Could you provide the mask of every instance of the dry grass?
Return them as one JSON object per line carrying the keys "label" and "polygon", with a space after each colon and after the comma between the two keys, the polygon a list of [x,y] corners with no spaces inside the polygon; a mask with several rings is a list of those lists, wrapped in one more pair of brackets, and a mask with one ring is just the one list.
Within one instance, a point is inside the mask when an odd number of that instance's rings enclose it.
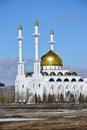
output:
{"label": "dry grass", "polygon": [[69,119],[60,119],[54,120],[56,119],[44,121],[35,121],[21,122],[6,123],[1,123],[0,126],[0,130],[87,130],[87,119],[81,118],[83,119],[73,119],[75,120]]}
{"label": "dry grass", "polygon": [[[22,109],[16,106],[12,108],[12,106],[7,106],[7,108],[3,106],[2,105],[0,111],[2,108],[7,110],[1,112],[0,115],[0,117],[42,117],[40,118],[44,117],[48,119],[45,120],[33,121],[14,122],[6,122],[0,123],[0,130],[87,130],[87,112],[86,108],[84,111],[80,110],[87,107],[85,106],[87,105],[80,106],[78,105],[77,109],[75,105],[75,107],[72,107],[72,109],[76,109],[76,111],[70,112],[71,111],[63,113],[62,112],[53,114],[53,112],[57,112],[60,110],[58,109],[53,109],[53,107],[52,105],[52,109],[47,109],[47,107],[44,108],[44,109],[39,105],[40,108],[38,110],[37,106],[36,108],[33,106],[35,108],[31,109],[30,106],[27,107]],[[77,117],[68,118],[64,118],[64,116],[75,116]],[[61,108],[60,105],[59,108]]]}

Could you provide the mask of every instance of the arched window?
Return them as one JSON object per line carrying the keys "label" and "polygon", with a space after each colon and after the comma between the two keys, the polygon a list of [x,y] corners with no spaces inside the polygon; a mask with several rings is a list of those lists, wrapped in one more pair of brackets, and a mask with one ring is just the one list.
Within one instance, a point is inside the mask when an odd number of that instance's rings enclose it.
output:
{"label": "arched window", "polygon": [[82,82],[84,80],[81,78],[77,81]]}
{"label": "arched window", "polygon": [[28,72],[27,74],[26,72],[26,77],[31,77],[33,73],[34,72]]}
{"label": "arched window", "polygon": [[47,72],[43,72],[43,75],[46,76],[49,74]]}
{"label": "arched window", "polygon": [[59,78],[55,81],[60,82],[62,81],[61,78]]}
{"label": "arched window", "polygon": [[70,80],[67,78],[65,78],[64,81],[67,82]]}
{"label": "arched window", "polygon": [[50,75],[56,75],[55,72],[51,72]]}
{"label": "arched window", "polygon": [[52,77],[51,79],[49,79],[50,82],[55,81]]}
{"label": "arched window", "polygon": [[59,72],[58,75],[61,76],[64,74],[61,72]]}
{"label": "arched window", "polygon": [[67,72],[65,72],[65,76],[69,75],[69,73]]}
{"label": "arched window", "polygon": [[75,72],[72,73],[73,76],[77,76],[77,73]]}
{"label": "arched window", "polygon": [[73,82],[77,80],[74,78],[70,81],[74,81]]}
{"label": "arched window", "polygon": [[70,71],[68,74],[69,75],[71,75]]}

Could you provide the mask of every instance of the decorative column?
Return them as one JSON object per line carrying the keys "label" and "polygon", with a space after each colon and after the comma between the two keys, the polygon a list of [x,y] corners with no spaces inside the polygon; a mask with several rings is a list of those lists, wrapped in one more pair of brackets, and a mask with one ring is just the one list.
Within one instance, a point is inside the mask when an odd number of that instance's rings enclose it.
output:
{"label": "decorative column", "polygon": [[21,24],[18,28],[18,37],[17,37],[19,45],[19,56],[18,69],[18,75],[20,76],[24,75],[24,62],[22,60],[22,43],[23,39],[22,34],[22,28]]}
{"label": "decorative column", "polygon": [[49,40],[50,46],[50,48],[53,52],[54,48],[54,42],[55,44],[54,37],[54,31],[52,29],[50,32],[50,42]]}
{"label": "decorative column", "polygon": [[35,28],[35,33],[33,35],[35,38],[35,53],[34,66],[34,75],[40,74],[40,61],[38,57],[38,38],[40,35],[38,32],[38,28],[39,24],[37,20],[34,24]]}

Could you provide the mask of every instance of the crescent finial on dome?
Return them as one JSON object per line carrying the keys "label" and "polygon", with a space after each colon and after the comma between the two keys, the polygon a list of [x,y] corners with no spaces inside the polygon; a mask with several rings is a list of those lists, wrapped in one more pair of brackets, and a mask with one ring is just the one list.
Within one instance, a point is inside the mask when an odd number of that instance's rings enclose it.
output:
{"label": "crescent finial on dome", "polygon": [[19,24],[18,30],[22,30],[22,26],[20,25]]}

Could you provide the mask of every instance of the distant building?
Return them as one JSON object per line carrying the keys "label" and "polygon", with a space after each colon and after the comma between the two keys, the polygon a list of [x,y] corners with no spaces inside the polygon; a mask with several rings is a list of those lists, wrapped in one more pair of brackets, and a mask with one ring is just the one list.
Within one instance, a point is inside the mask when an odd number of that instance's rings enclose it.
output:
{"label": "distant building", "polygon": [[18,71],[15,82],[15,102],[33,103],[38,102],[56,102],[60,101],[60,99],[64,101],[69,101],[73,99],[76,101],[78,101],[80,96],[82,96],[87,97],[87,78],[84,79],[75,72],[70,72],[69,70],[65,70],[62,68],[63,64],[62,59],[59,55],[55,53],[54,48],[54,42],[55,44],[54,37],[54,32],[55,31],[51,30],[50,35],[50,42],[49,40],[50,46],[50,50],[39,59],[38,56],[38,39],[40,35],[38,31],[39,22],[38,24],[37,20],[34,25],[35,29],[35,31],[33,35],[35,38],[35,52],[34,67],[34,71],[33,73],[29,73],[29,71],[26,75],[24,72],[24,63],[22,59],[22,42],[23,38],[22,33],[22,28],[21,24],[18,28],[18,38],[17,36],[19,47],[19,56],[18,67]]}
{"label": "distant building", "polygon": [[0,87],[4,87],[5,85],[6,84],[0,83]]}
{"label": "distant building", "polygon": [[15,101],[15,87],[13,86],[4,86],[0,87],[0,104],[8,104],[16,102]]}

